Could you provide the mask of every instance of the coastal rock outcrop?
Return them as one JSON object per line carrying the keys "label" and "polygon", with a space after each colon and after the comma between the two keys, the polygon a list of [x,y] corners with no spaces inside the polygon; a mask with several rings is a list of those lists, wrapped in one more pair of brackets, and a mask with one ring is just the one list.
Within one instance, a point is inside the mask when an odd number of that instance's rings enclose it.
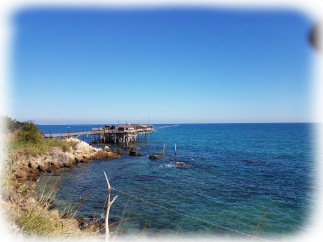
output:
{"label": "coastal rock outcrop", "polygon": [[31,180],[35,181],[39,179],[43,172],[57,172],[61,168],[65,167],[72,168],[74,163],[81,162],[91,162],[95,160],[107,158],[115,158],[119,157],[122,153],[122,149],[111,149],[107,146],[103,149],[94,148],[87,143],[75,138],[69,138],[64,140],[66,142],[73,142],[73,146],[66,150],[56,147],[52,148],[47,154],[34,156],[30,155],[20,155],[17,159],[16,165],[13,168],[13,172],[18,182],[23,182],[26,180]]}

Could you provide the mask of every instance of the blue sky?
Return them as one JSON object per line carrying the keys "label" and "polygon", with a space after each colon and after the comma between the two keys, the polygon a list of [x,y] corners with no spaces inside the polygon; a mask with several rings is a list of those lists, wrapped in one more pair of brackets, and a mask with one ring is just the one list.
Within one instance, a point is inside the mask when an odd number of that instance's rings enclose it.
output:
{"label": "blue sky", "polygon": [[243,11],[238,9],[196,8],[132,9],[91,9],[37,8],[22,10],[16,13],[12,22],[15,33],[12,44],[12,87],[10,103],[11,116],[19,120],[33,120],[40,124],[84,124],[137,122],[138,115],[141,123],[148,123],[150,116],[153,123],[296,122],[311,122],[311,78],[313,49],[309,44],[308,35],[313,23],[311,19],[301,13],[289,10],[262,10]]}

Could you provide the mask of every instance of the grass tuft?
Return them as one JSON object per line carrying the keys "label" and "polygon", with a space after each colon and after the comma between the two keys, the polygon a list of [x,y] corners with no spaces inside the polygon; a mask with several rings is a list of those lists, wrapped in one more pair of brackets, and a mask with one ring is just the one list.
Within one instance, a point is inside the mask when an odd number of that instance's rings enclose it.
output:
{"label": "grass tuft", "polygon": [[14,141],[10,142],[10,147],[13,153],[19,154],[30,155],[40,155],[45,154],[50,151],[52,147],[57,147],[61,148],[66,151],[67,150],[71,147],[75,145],[74,142],[66,142],[62,140],[54,139],[50,139],[52,140],[42,140],[36,143],[32,142],[24,141]]}

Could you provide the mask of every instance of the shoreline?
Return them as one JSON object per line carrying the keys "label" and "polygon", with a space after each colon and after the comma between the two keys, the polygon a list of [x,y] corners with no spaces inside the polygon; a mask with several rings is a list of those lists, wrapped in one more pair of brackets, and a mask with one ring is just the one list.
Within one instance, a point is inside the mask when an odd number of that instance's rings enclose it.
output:
{"label": "shoreline", "polygon": [[28,180],[37,181],[42,175],[45,172],[55,173],[59,171],[60,168],[73,168],[75,163],[87,163],[91,162],[95,160],[103,159],[120,158],[122,153],[122,149],[111,149],[107,146],[104,147],[104,149],[100,149],[94,148],[87,143],[78,139],[74,138],[70,138],[63,141],[72,143],[72,146],[68,149],[66,149],[55,147],[45,154],[39,155],[32,155],[20,154],[16,159],[16,163],[12,170],[14,175],[18,182],[24,182]]}
{"label": "shoreline", "polygon": [[[39,220],[44,219],[50,221],[50,228],[45,235],[49,237],[58,233],[62,235],[75,236],[98,236],[101,230],[105,229],[105,223],[96,217],[90,218],[81,218],[75,219],[76,211],[72,210],[63,212],[63,214],[59,214],[59,203],[54,205],[51,197],[55,189],[55,184],[50,194],[37,194],[34,189],[39,179],[45,172],[54,173],[58,172],[62,168],[73,168],[73,165],[79,163],[89,163],[96,160],[105,159],[120,158],[123,152],[121,148],[117,149],[110,149],[107,145],[103,149],[94,148],[85,142],[75,138],[64,139],[65,142],[72,142],[71,148],[67,149],[55,147],[45,154],[39,155],[34,155],[18,154],[9,175],[12,176],[7,180],[8,184],[1,189],[2,197],[0,201],[0,208],[2,215],[5,219],[5,227],[8,232],[22,238],[24,233],[26,232],[26,228],[22,222],[18,222],[24,215],[36,212]],[[10,154],[8,154],[8,158],[10,161]],[[58,232],[56,228],[60,228]]]}

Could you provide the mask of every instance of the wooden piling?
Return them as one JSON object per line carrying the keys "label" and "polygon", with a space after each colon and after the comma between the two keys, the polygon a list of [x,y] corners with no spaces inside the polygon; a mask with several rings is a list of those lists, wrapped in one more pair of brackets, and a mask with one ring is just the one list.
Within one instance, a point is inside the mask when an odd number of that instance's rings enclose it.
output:
{"label": "wooden piling", "polygon": [[165,156],[165,146],[166,140],[164,143],[163,155],[163,159]]}

